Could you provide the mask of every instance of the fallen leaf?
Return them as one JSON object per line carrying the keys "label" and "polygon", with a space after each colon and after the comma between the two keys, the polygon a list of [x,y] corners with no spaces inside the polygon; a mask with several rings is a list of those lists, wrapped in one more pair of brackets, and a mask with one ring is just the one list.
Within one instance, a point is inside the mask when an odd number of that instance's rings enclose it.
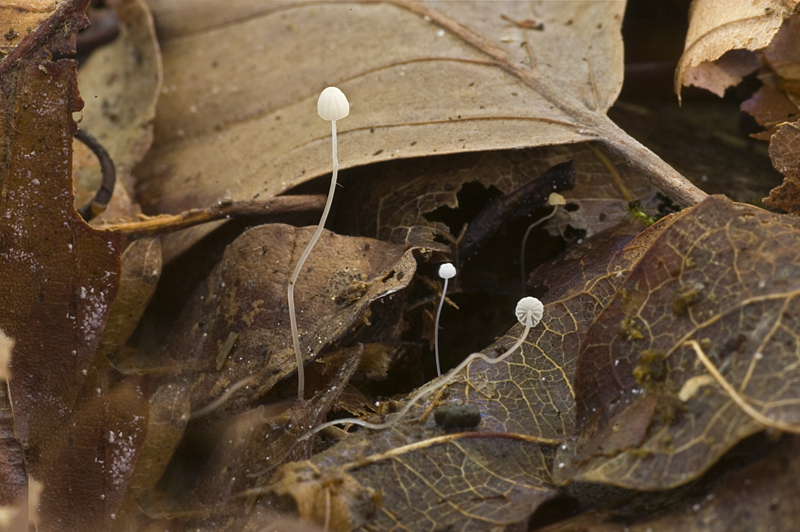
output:
{"label": "fallen leaf", "polygon": [[540,532],[670,532],[678,531],[693,532],[726,532],[734,530],[761,532],[777,530],[793,530],[800,517],[797,506],[791,503],[798,491],[796,479],[800,471],[800,461],[798,457],[798,438],[795,436],[781,440],[778,445],[762,446],[756,450],[749,463],[742,467],[735,466],[712,482],[707,491],[690,493],[684,499],[661,505],[666,511],[660,509],[655,512],[641,512],[620,522],[618,515],[599,515],[589,512],[547,527],[534,529]]}
{"label": "fallen leaf", "polygon": [[689,29],[687,33],[684,52],[677,67],[675,79],[675,90],[678,95],[685,84],[699,86],[721,96],[726,88],[739,83],[744,76],[756,70],[760,64],[755,56],[740,52],[724,55],[735,50],[747,50],[752,52],[766,47],[777,33],[786,19],[793,15],[798,4],[797,0],[769,0],[758,3],[744,3],[736,1],[697,0],[692,3]]}
{"label": "fallen leaf", "polygon": [[[22,41],[36,29],[46,25],[50,21],[54,20],[52,16],[60,9],[63,13],[65,5],[71,3],[65,0],[22,0],[24,1],[4,2],[0,5],[0,32],[4,38],[0,48],[0,54],[4,57],[21,45]],[[44,33],[53,28],[43,28]]]}
{"label": "fallen leaf", "polygon": [[[364,526],[377,530],[390,530],[394,525],[416,530],[434,524],[482,527],[523,522],[539,505],[558,494],[547,470],[554,454],[551,448],[573,432],[574,401],[572,379],[578,343],[600,309],[624,280],[624,272],[645,250],[636,246],[624,250],[588,245],[585,256],[572,257],[574,264],[591,264],[590,270],[570,276],[574,281],[559,285],[573,288],[548,300],[542,324],[531,332],[527,341],[518,352],[495,366],[476,359],[458,373],[448,374],[424,386],[427,391],[413,408],[393,426],[376,430],[366,429],[347,436],[330,449],[313,457],[310,461],[283,466],[267,489],[294,497],[301,516],[322,522],[321,503],[328,495],[340,530]],[[429,414],[436,406],[461,404],[476,407],[482,419],[472,432],[447,434]],[[520,335],[521,327],[516,325],[502,338],[482,351],[489,356],[504,351]],[[666,223],[650,229],[656,234]],[[605,240],[604,234],[586,241]]]}
{"label": "fallen leaf", "polygon": [[29,455],[33,477],[44,484],[39,510],[41,521],[37,530],[45,532],[85,531],[90,532],[103,532],[111,529],[125,495],[146,435],[147,421],[147,401],[142,392],[142,382],[135,378],[121,376],[106,362],[101,362],[90,369],[83,389],[75,404],[69,423],[51,429],[49,444],[37,455]]}
{"label": "fallen leaf", "polygon": [[764,202],[773,207],[782,209],[796,214],[800,213],[800,169],[798,169],[798,161],[800,161],[800,121],[781,124],[770,139],[770,154],[774,166],[785,175],[784,183],[770,191],[769,197]]}
{"label": "fallen leaf", "polygon": [[[287,320],[286,291],[289,276],[312,231],[278,224],[250,228],[228,247],[221,261],[207,280],[198,287],[165,345],[151,352],[140,346],[140,356],[123,363],[126,370],[146,371],[167,368],[180,374],[186,371],[195,375],[190,391],[192,410],[199,416],[199,409],[210,409],[216,417],[241,409],[242,405],[261,396],[295,370],[295,359]],[[412,280],[416,266],[412,249],[404,251],[402,246],[364,238],[338,236],[326,231],[317,245],[299,279],[296,296],[301,346],[309,361],[324,348],[339,340],[361,322],[372,304],[406,287]],[[235,345],[219,358],[231,334],[237,335]]]}
{"label": "fallen leaf", "polygon": [[7,338],[0,330],[0,507],[11,507],[27,499],[27,472],[24,461],[22,447],[15,434],[14,423],[14,415],[8,392],[8,381],[11,376],[7,366],[12,353],[14,342]]}
{"label": "fallen leaf", "polygon": [[25,448],[40,444],[50,436],[54,428],[66,421],[96,350],[105,321],[116,293],[120,238],[91,228],[79,217],[73,205],[70,161],[75,125],[71,115],[83,105],[77,92],[75,63],[68,60],[52,62],[42,58],[43,45],[52,51],[69,52],[75,40],[71,32],[80,28],[85,20],[85,2],[62,2],[52,16],[41,23],[0,65],[4,119],[2,129],[4,166],[0,178],[4,192],[0,201],[0,329],[17,340],[11,369],[16,375],[10,383],[17,435]]}
{"label": "fallen leaf", "polygon": [[113,361],[120,359],[119,351],[134,331],[154,292],[160,276],[162,262],[160,241],[157,236],[132,241],[120,256],[121,264],[118,293],[109,313],[106,326],[102,333],[99,344],[99,352]]}
{"label": "fallen leaf", "polygon": [[599,482],[643,490],[665,489],[685,483],[701,475],[726,451],[743,438],[764,427],[741,410],[717,384],[704,386],[684,402],[679,397],[685,383],[707,371],[684,341],[697,339],[729,382],[767,418],[790,423],[799,421],[798,390],[791,386],[794,371],[790,361],[796,348],[793,331],[798,329],[797,281],[800,277],[800,259],[797,254],[800,226],[796,220],[714,196],[697,206],[673,216],[673,220],[652,243],[588,331],[580,351],[575,378],[577,413],[577,435],[573,444],[561,450],[557,460],[567,466],[553,471],[557,479]]}
{"label": "fallen leaf", "polygon": [[150,9],[143,0],[115,0],[112,4],[120,22],[120,34],[112,43],[97,50],[81,68],[78,79],[79,88],[86,101],[80,126],[94,136],[109,153],[116,167],[118,180],[129,191],[135,189],[131,170],[144,156],[149,149],[153,138],[153,123],[158,98],[161,91],[163,74],[160,50]]}
{"label": "fallen leaf", "polygon": [[[278,194],[329,171],[327,126],[315,117],[312,107],[320,90],[327,85],[340,85],[352,103],[352,114],[339,124],[339,151],[342,168],[397,158],[598,140],[655,181],[666,194],[682,204],[692,204],[704,196],[604,116],[621,89],[622,49],[618,32],[624,3],[552,2],[536,6],[544,31],[509,25],[500,15],[517,20],[527,19],[528,4],[516,2],[497,4],[450,2],[425,4],[398,2],[352,4],[286,3],[277,8],[239,2],[224,15],[226,20],[237,20],[236,29],[202,18],[209,6],[153,3],[163,41],[166,77],[158,109],[155,145],[138,171],[138,194],[147,212],[173,212],[206,205],[227,197],[245,199]],[[257,53],[228,58],[231,49],[254,49]],[[549,46],[554,40],[571,41],[571,47]],[[328,31],[339,23],[347,32]],[[209,49],[205,44],[211,40],[219,45]]]}

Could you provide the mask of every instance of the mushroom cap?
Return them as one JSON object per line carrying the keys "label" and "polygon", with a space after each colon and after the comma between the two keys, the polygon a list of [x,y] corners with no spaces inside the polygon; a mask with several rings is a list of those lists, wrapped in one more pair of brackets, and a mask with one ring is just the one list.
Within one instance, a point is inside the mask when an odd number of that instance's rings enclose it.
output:
{"label": "mushroom cap", "polygon": [[548,202],[549,204],[554,206],[557,205],[565,205],[566,201],[564,197],[563,196],[559,194],[554,192],[549,195]]}
{"label": "mushroom cap", "polygon": [[544,306],[539,299],[530,296],[522,299],[517,304],[515,312],[517,318],[522,325],[530,327],[535,327],[540,321],[543,315]]}
{"label": "mushroom cap", "polygon": [[335,87],[327,87],[322,92],[318,100],[317,110],[320,117],[325,120],[332,121],[343,119],[349,115],[349,103],[346,97],[342,91]]}
{"label": "mushroom cap", "polygon": [[445,263],[440,266],[438,274],[439,274],[440,278],[444,279],[448,279],[453,278],[456,274],[456,268],[450,263]]}

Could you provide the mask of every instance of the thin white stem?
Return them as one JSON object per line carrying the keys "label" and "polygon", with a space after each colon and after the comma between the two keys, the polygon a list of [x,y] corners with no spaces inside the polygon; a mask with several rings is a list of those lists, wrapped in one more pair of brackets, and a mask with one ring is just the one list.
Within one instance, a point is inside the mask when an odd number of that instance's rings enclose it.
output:
{"label": "thin white stem", "polygon": [[288,291],[288,299],[291,331],[294,351],[296,356],[298,383],[298,400],[304,401],[304,358],[301,352],[299,341],[299,335],[294,300],[294,288],[298,277],[305,262],[319,238],[322,232],[331,207],[334,194],[336,188],[338,172],[337,141],[336,121],[332,119],[332,178],[326,204],[324,208],[320,222],[310,241],[297,263],[289,282]]}
{"label": "thin white stem", "polygon": [[526,282],[526,269],[525,264],[526,246],[529,235],[534,228],[554,216],[557,212],[559,205],[555,205],[552,212],[548,215],[535,222],[528,227],[524,235],[521,248],[520,261],[523,295],[525,294]]}
{"label": "thin white stem", "polygon": [[435,322],[435,356],[437,373],[437,377],[441,375],[441,371],[439,353],[439,343],[438,339],[439,335],[439,324],[440,316],[445,299],[447,290],[448,283],[448,279],[446,277],[444,280],[442,295],[437,311]]}
{"label": "thin white stem", "polygon": [[377,424],[366,422],[360,419],[352,418],[339,419],[321,424],[300,439],[303,440],[324,429],[331,426],[352,424],[375,430],[389,428],[398,422],[422,397],[435,390],[449,384],[455,376],[477,358],[491,364],[497,364],[504,360],[520,347],[527,337],[531,327],[526,325],[522,334],[513,346],[497,358],[490,358],[481,353],[473,353],[457,366],[451,370],[442,378],[432,381],[420,388],[414,396],[405,404],[403,408],[383,423]]}
{"label": "thin white stem", "polygon": [[233,384],[218,398],[206,406],[194,411],[190,415],[190,419],[193,420],[204,416],[214,411],[230,399],[234,393],[253,382],[255,382],[260,375],[252,375]]}

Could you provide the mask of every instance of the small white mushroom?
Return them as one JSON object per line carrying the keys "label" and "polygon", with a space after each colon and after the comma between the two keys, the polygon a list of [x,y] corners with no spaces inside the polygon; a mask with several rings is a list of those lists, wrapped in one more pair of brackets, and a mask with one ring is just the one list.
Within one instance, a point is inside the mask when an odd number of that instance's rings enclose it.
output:
{"label": "small white mushroom", "polygon": [[328,87],[322,91],[318,101],[317,109],[319,115],[322,119],[335,122],[337,120],[343,119],[349,115],[349,103],[343,92],[339,89],[335,87]]}
{"label": "small white mushroom", "polygon": [[527,240],[532,230],[537,226],[556,215],[556,214],[560,205],[566,205],[566,199],[561,195],[554,192],[549,195],[548,199],[548,203],[554,207],[552,212],[530,225],[527,229],[524,235],[521,247],[520,263],[523,293],[524,295],[526,284],[526,278],[525,255]]}
{"label": "small white mushroom", "polygon": [[[339,424],[353,424],[376,430],[384,429],[390,427],[402,419],[421,398],[452,383],[461,372],[470,364],[476,360],[481,360],[492,365],[500,363],[516,351],[526,339],[530,330],[539,323],[543,315],[544,306],[538,299],[531,297],[526,297],[518,302],[515,313],[519,321],[525,328],[516,343],[501,355],[495,358],[490,358],[482,353],[474,353],[469,356],[442,378],[434,380],[421,387],[398,412],[391,415],[384,423],[376,424],[353,418],[340,419],[324,423],[316,427],[300,439],[304,439],[327,427]],[[444,273],[455,275],[455,268],[447,268]]]}
{"label": "small white mushroom", "polygon": [[331,122],[332,134],[332,178],[326,204],[316,230],[296,265],[288,285],[288,301],[293,347],[296,356],[298,383],[298,397],[301,402],[304,398],[304,358],[301,352],[299,342],[299,335],[294,300],[294,288],[298,277],[303,265],[320,236],[322,232],[331,207],[336,185],[338,173],[337,136],[336,121],[349,116],[349,102],[341,90],[335,87],[328,87],[322,91],[318,100],[317,109],[320,117]]}
{"label": "small white mushroom", "polygon": [[437,372],[437,376],[441,376],[441,371],[439,353],[439,344],[438,340],[439,328],[439,321],[441,312],[445,299],[449,279],[453,278],[456,274],[456,268],[450,263],[443,263],[439,269],[439,275],[444,281],[442,293],[435,320],[434,333],[435,357]]}

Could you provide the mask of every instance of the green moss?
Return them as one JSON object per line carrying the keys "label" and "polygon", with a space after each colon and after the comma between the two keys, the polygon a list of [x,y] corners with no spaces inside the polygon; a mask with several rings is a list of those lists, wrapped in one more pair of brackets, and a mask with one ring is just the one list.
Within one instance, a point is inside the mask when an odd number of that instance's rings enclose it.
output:
{"label": "green moss", "polygon": [[677,316],[685,316],[688,312],[688,308],[700,299],[700,295],[705,285],[698,283],[697,284],[687,285],[682,284],[678,289],[675,294],[673,302],[673,313]]}
{"label": "green moss", "polygon": [[644,339],[643,334],[639,330],[635,318],[627,317],[619,322],[617,330],[619,335],[628,341]]}

